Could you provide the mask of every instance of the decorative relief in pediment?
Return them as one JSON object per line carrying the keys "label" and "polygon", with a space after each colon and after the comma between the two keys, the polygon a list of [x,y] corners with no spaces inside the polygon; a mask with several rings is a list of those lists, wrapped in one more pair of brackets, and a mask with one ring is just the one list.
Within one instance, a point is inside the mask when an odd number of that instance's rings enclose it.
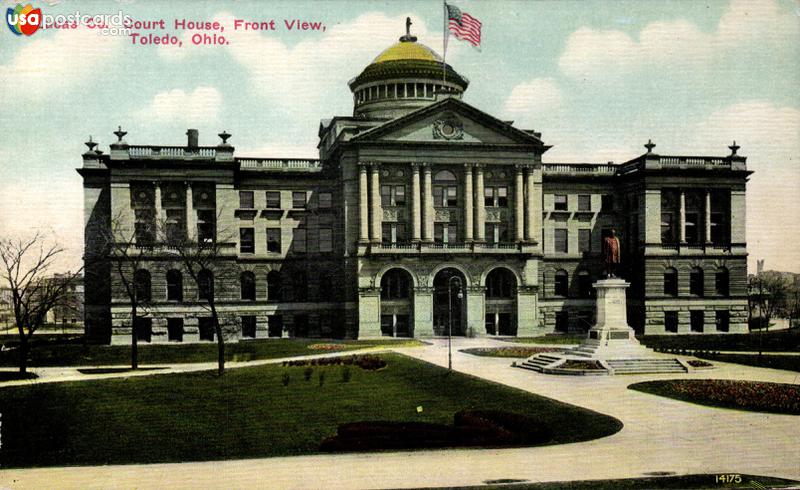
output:
{"label": "decorative relief in pediment", "polygon": [[433,139],[456,140],[463,140],[464,134],[463,123],[455,117],[450,116],[446,116],[442,118],[435,120],[432,127],[433,135]]}

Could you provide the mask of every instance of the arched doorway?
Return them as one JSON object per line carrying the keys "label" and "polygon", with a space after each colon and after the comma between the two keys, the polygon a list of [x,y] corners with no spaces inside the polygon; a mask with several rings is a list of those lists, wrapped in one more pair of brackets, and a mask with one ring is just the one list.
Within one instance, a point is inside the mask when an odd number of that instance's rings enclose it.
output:
{"label": "arched doorway", "polygon": [[[463,273],[454,268],[445,268],[438,272],[434,278],[434,302],[433,306],[434,312],[434,321],[433,328],[435,335],[444,336],[448,335],[448,328],[451,317],[450,301],[452,301],[452,335],[462,336],[466,333],[467,310],[466,289],[467,283]],[[458,284],[463,298],[458,298]],[[449,290],[452,286],[451,295]]]}
{"label": "arched doorway", "polygon": [[511,336],[517,334],[517,281],[515,275],[508,269],[503,267],[494,268],[487,276],[485,292],[486,308],[485,326],[487,335],[504,335]]}
{"label": "arched doorway", "polygon": [[396,268],[385,272],[381,278],[380,300],[381,324],[381,332],[383,336],[400,337],[411,337],[413,321],[413,279],[407,270]]}

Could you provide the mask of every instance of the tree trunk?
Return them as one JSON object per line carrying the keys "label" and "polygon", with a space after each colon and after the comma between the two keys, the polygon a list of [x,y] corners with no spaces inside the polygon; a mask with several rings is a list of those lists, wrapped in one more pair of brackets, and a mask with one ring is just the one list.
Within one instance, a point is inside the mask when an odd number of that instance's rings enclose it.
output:
{"label": "tree trunk", "polygon": [[137,307],[135,302],[134,302],[131,309],[132,326],[131,339],[131,369],[138,369],[138,343],[137,318]]}
{"label": "tree trunk", "polygon": [[29,347],[28,344],[28,337],[23,333],[20,337],[19,356],[19,373],[23,375],[27,373],[27,359]]}
{"label": "tree trunk", "polygon": [[218,347],[218,375],[221,376],[224,374],[225,355],[225,349],[224,342],[217,312],[214,301],[209,301],[209,305],[211,309],[212,315]]}

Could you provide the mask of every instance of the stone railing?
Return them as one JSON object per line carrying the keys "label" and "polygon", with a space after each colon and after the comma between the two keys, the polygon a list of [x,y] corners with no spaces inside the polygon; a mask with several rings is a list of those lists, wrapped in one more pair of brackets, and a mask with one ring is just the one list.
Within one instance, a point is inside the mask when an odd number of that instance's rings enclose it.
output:
{"label": "stone railing", "polygon": [[185,158],[189,157],[210,158],[215,158],[217,153],[217,147],[204,147],[190,148],[182,146],[168,146],[146,145],[132,145],[128,147],[129,156],[135,158],[156,158],[160,157],[169,158]]}
{"label": "stone railing", "polygon": [[610,176],[615,174],[618,166],[613,164],[587,164],[583,163],[579,164],[567,163],[548,163],[542,165],[543,171],[546,174],[573,175],[606,175]]}
{"label": "stone railing", "polygon": [[[638,170],[646,168],[692,169],[708,169],[731,168],[734,159],[723,157],[681,156],[659,156],[655,155],[651,156],[644,155],[619,167],[619,174],[626,174]],[[744,159],[740,158],[743,165]]]}
{"label": "stone railing", "polygon": [[235,159],[240,164],[240,168],[247,169],[261,169],[268,170],[272,169],[293,171],[294,170],[320,170],[322,167],[321,161],[314,159],[284,159],[254,158],[245,157]]}

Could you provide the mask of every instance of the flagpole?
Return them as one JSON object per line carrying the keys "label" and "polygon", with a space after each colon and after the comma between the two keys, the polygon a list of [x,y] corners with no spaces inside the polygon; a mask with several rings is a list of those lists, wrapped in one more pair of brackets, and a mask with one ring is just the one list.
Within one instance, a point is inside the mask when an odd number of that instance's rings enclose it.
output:
{"label": "flagpole", "polygon": [[445,91],[446,77],[446,55],[447,51],[448,29],[448,12],[446,0],[443,0],[443,14],[444,19],[443,28],[443,59],[442,63],[443,77],[443,85],[442,90]]}

